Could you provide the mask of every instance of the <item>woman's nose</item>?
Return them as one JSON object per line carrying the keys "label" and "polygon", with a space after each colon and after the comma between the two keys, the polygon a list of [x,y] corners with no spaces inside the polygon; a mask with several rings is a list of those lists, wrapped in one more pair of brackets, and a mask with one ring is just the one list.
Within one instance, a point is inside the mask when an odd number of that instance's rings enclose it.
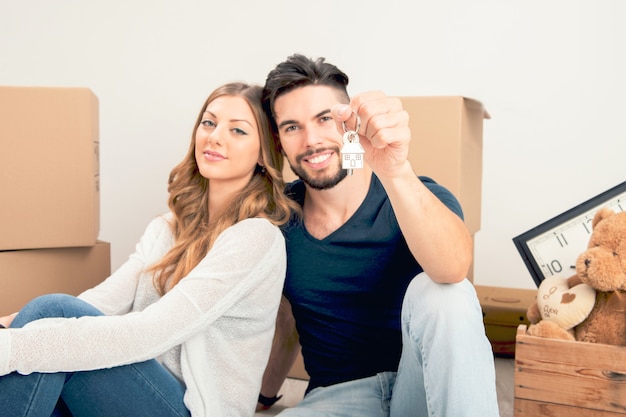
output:
{"label": "woman's nose", "polygon": [[209,133],[208,140],[211,143],[217,145],[221,145],[222,143],[221,139],[221,135],[218,129],[214,129]]}

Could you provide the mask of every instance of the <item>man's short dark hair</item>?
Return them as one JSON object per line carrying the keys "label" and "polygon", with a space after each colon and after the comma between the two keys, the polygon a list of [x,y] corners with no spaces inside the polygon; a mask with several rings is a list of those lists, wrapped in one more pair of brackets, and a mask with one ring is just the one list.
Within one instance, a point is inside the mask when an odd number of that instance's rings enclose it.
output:
{"label": "man's short dark hair", "polygon": [[277,128],[274,116],[274,105],[277,98],[282,95],[294,89],[310,85],[325,85],[337,89],[340,94],[344,94],[347,102],[349,98],[347,91],[347,86],[349,81],[348,76],[337,67],[329,63],[325,62],[325,58],[321,57],[315,60],[300,54],[295,54],[290,56],[283,62],[279,64],[268,74],[263,91],[263,107],[266,112],[271,124],[272,131],[276,134]]}

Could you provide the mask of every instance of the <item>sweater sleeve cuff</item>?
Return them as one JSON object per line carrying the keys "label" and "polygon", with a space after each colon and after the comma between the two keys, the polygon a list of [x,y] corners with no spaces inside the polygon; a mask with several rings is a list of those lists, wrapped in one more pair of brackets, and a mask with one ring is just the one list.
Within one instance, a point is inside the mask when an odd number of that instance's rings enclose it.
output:
{"label": "sweater sleeve cuff", "polygon": [[11,343],[10,330],[0,329],[0,376],[8,374],[12,372],[12,371],[9,367],[10,351],[11,347]]}

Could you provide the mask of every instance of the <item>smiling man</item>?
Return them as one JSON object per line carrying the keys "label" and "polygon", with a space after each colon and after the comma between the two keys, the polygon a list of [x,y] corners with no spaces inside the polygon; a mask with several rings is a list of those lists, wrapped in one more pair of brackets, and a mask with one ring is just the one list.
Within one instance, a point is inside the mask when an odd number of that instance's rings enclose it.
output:
{"label": "smiling man", "polygon": [[[288,266],[284,294],[292,309],[310,383],[303,401],[297,407],[283,411],[280,416],[498,416],[493,355],[483,326],[481,309],[474,288],[466,277],[472,258],[472,239],[462,219],[462,211],[456,198],[447,190],[426,177],[418,177],[407,158],[411,134],[400,100],[375,91],[359,95],[350,100],[347,91],[348,77],[334,65],[294,54],[269,73],[264,90],[264,106],[287,160],[300,179],[288,185],[286,192],[303,207],[303,217],[282,228],[287,242]],[[287,308],[279,316],[274,346],[260,395],[260,403],[271,404],[291,365],[295,350],[287,341],[294,333]],[[364,150],[365,165],[350,175],[342,168],[343,122],[347,126],[358,126],[359,141]]]}

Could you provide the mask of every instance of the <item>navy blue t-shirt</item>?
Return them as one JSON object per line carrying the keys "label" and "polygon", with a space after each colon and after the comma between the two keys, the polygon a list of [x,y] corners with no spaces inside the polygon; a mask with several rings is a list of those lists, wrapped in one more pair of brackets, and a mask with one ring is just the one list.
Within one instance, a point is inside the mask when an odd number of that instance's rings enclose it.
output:
{"label": "navy blue t-shirt", "polygon": [[[301,221],[296,220],[283,227],[287,250],[287,272],[284,293],[291,303],[300,339],[306,370],[311,378],[308,389],[371,376],[380,372],[397,370],[401,352],[400,314],[404,294],[409,283],[422,269],[409,251],[386,193],[378,178],[374,174],[367,196],[356,212],[344,225],[322,240],[318,240],[309,234]],[[463,214],[459,202],[448,190],[426,177],[419,178],[446,206],[462,218]],[[287,185],[287,194],[302,205],[304,200],[305,186],[298,180]]]}

